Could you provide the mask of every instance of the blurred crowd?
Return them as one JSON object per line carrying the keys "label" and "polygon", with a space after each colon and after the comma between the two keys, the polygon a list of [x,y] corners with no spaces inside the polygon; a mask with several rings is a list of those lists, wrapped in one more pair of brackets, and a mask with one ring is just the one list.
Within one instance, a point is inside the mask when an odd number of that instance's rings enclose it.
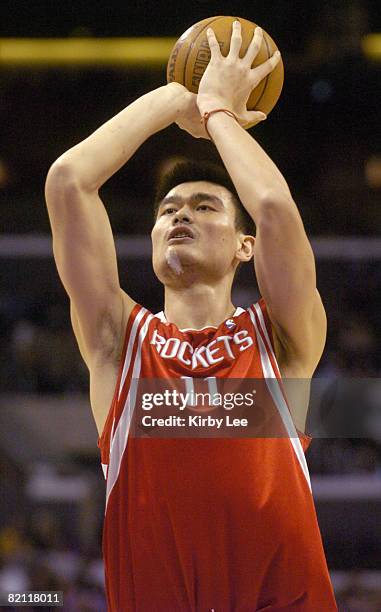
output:
{"label": "blurred crowd", "polygon": [[87,369],[82,359],[73,334],[69,326],[67,305],[55,304],[47,307],[45,313],[39,312],[39,317],[25,315],[16,320],[11,327],[7,327],[7,336],[8,341],[4,346],[7,355],[3,355],[2,389],[6,391],[40,393],[62,393],[76,391],[88,391],[88,376]]}
{"label": "blurred crowd", "polygon": [[[68,546],[66,537],[62,534],[56,513],[45,509],[40,509],[33,514],[28,526],[24,525],[26,519],[19,516],[9,524],[0,529],[0,592],[14,591],[18,592],[33,591],[63,591],[64,605],[63,612],[106,612],[104,589],[104,574],[99,542],[95,542],[92,550],[82,550],[77,546]],[[40,607],[18,607],[17,610],[40,610]],[[5,609],[14,610],[10,607]]]}

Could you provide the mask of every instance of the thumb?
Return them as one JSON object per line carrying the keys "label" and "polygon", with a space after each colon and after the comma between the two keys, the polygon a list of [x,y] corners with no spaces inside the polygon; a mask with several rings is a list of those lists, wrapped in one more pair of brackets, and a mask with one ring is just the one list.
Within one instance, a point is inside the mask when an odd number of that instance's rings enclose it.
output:
{"label": "thumb", "polygon": [[251,127],[267,119],[267,115],[264,113],[260,111],[247,111],[246,117],[247,123],[248,124],[244,127]]}

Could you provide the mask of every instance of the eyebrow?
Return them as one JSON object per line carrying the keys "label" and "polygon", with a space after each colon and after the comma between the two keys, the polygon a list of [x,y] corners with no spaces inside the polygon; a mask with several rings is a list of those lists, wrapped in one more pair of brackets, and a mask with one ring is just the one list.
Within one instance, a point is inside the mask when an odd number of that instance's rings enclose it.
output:
{"label": "eyebrow", "polygon": [[[212,202],[219,206],[223,208],[224,204],[220,198],[214,195],[208,193],[202,192],[198,192],[191,195],[190,202],[193,204],[204,200]],[[166,204],[171,203],[179,204],[183,203],[186,198],[184,198],[181,196],[174,195],[172,196],[168,196],[163,199],[160,203],[159,208],[160,208]]]}

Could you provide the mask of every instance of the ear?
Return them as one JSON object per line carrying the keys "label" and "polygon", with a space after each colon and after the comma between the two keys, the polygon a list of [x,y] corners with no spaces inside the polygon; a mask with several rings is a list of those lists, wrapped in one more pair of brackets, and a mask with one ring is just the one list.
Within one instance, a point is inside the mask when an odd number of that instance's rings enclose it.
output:
{"label": "ear", "polygon": [[240,234],[238,237],[238,247],[236,253],[236,258],[241,262],[246,262],[250,261],[253,257],[254,254],[255,236]]}

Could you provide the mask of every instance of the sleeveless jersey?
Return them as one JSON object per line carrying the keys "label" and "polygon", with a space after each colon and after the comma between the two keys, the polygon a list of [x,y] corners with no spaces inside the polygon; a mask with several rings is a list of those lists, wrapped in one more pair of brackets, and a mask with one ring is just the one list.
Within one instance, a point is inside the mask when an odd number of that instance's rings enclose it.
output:
{"label": "sleeveless jersey", "polygon": [[[233,317],[217,327],[179,330],[176,325],[167,322],[163,313],[154,315],[139,305],[135,306],[127,324],[123,351],[115,392],[102,435],[98,442],[107,485],[103,540],[108,612],[228,612],[281,611],[330,612],[337,609],[329,576],[312,496],[309,475],[304,453],[311,439],[295,429],[284,393],[274,351],[271,326],[263,299],[246,310],[238,307]],[[281,437],[157,439],[130,435],[137,399],[133,381],[155,379],[263,379],[287,435]]]}

